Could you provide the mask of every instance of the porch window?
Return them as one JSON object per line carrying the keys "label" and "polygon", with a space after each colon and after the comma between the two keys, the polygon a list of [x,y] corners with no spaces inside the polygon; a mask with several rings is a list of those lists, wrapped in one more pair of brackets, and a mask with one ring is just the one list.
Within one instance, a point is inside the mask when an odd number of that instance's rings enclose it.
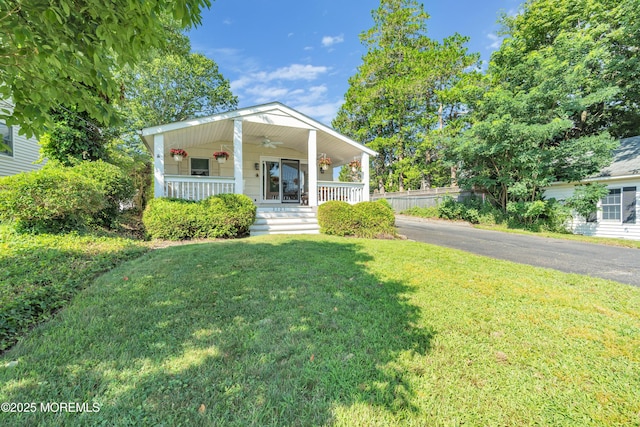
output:
{"label": "porch window", "polygon": [[8,147],[8,149],[4,148],[4,149],[0,148],[0,154],[2,155],[13,156],[13,135],[12,128],[4,123],[0,123],[0,133],[2,140],[3,145]]}
{"label": "porch window", "polygon": [[603,220],[614,221],[635,224],[636,222],[636,187],[625,187],[621,188],[613,188],[609,190],[609,194],[602,199],[601,207],[602,207]]}
{"label": "porch window", "polygon": [[190,163],[191,169],[191,175],[200,176],[210,176],[210,163],[209,159],[205,158],[190,158],[191,165]]}

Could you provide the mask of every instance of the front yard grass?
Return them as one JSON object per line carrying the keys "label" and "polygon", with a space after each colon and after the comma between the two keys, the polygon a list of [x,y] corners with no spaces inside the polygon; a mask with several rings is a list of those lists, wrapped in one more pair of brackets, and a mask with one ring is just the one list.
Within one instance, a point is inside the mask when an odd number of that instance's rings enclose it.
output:
{"label": "front yard grass", "polygon": [[73,413],[0,413],[0,425],[190,425],[350,425],[553,425],[582,426],[640,425],[640,289],[608,281],[524,266],[415,242],[334,238],[326,236],[266,236],[250,239],[170,247],[153,251],[102,275],[53,320],[35,329],[26,339],[0,357],[0,402],[83,402],[99,404],[99,412]]}
{"label": "front yard grass", "polygon": [[119,263],[137,257],[148,250],[148,245],[138,241],[116,237],[71,234],[59,235],[47,234],[33,235],[17,233],[7,225],[0,225],[0,326],[0,352],[12,345],[28,328],[50,317],[52,313],[65,305],[79,290],[91,283],[96,276],[110,269]]}

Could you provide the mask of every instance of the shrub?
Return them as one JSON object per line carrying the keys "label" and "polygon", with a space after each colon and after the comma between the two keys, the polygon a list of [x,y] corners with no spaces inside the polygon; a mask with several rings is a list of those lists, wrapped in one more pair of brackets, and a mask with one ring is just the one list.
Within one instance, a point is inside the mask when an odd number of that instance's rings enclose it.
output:
{"label": "shrub", "polygon": [[373,237],[386,234],[394,234],[394,230],[395,218],[394,213],[389,204],[384,200],[373,202],[361,202],[353,206],[357,223],[355,235],[361,237]]}
{"label": "shrub", "polygon": [[92,180],[83,176],[69,168],[50,166],[37,171],[0,178],[0,221],[15,221],[16,228],[21,231],[44,232],[58,232],[84,228],[92,216],[99,212],[105,207],[103,195],[98,185]]}
{"label": "shrub", "polygon": [[318,221],[321,228],[320,232],[327,234],[340,236],[351,235],[355,235],[357,227],[357,222],[355,217],[355,213],[351,205],[342,201],[330,201],[323,204],[318,207]]}
{"label": "shrub", "polygon": [[318,219],[322,233],[343,236],[372,237],[387,234],[395,234],[394,226],[395,220],[393,211],[386,200],[373,202],[362,202],[352,206],[345,202],[339,201],[332,201],[322,204],[318,209]]}
{"label": "shrub", "polygon": [[144,211],[142,221],[150,237],[159,239],[174,240],[182,240],[196,238],[230,238],[245,235],[255,219],[256,208],[250,198],[244,195],[230,194],[221,194],[197,202],[178,199],[160,198],[151,200]]}
{"label": "shrub", "polygon": [[432,206],[430,207],[413,207],[405,210],[401,212],[401,214],[420,217],[425,218],[440,218],[439,210],[437,206]]}
{"label": "shrub", "polygon": [[133,185],[133,181],[118,167],[100,160],[91,162],[87,161],[82,162],[72,167],[73,171],[95,181],[104,198],[104,207],[97,214],[94,218],[96,223],[101,226],[110,227],[115,226],[121,209],[121,205],[132,198],[135,190]]}

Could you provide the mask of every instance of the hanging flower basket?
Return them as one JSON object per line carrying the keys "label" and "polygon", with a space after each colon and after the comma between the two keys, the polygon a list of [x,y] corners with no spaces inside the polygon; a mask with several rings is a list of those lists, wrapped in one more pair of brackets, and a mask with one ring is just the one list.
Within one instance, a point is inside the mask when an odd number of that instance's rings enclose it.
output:
{"label": "hanging flower basket", "polygon": [[351,168],[352,172],[356,172],[360,170],[361,168],[361,162],[358,160],[354,160],[349,163],[349,167]]}
{"label": "hanging flower basket", "polygon": [[219,162],[217,163],[225,163],[226,161],[230,156],[228,152],[224,151],[218,151],[213,153],[213,157]]}
{"label": "hanging flower basket", "polygon": [[170,150],[170,154],[174,159],[174,160],[179,162],[181,161],[188,156],[187,152],[183,149],[172,149]]}
{"label": "hanging flower basket", "polygon": [[321,169],[325,171],[328,170],[329,165],[333,164],[332,163],[331,159],[328,157],[322,157],[318,162]]}

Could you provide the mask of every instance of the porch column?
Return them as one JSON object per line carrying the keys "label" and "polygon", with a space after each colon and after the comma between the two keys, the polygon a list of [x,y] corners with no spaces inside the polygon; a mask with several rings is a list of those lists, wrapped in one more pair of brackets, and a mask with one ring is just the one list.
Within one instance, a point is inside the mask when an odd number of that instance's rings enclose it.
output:
{"label": "porch column", "polygon": [[153,141],[154,147],[153,151],[154,153],[154,197],[158,198],[164,196],[164,186],[165,182],[164,177],[164,134],[156,134]]}
{"label": "porch column", "polygon": [[369,154],[363,152],[361,160],[362,175],[363,185],[364,183],[363,192],[363,201],[370,201],[370,165]]}
{"label": "porch column", "polygon": [[318,180],[317,151],[317,137],[315,129],[310,129],[308,137],[308,163],[309,185],[308,206],[318,206],[318,190],[317,188]]}
{"label": "porch column", "polygon": [[242,120],[237,118],[234,122],[233,149],[234,163],[235,194],[244,194],[243,181],[243,162],[242,135]]}

